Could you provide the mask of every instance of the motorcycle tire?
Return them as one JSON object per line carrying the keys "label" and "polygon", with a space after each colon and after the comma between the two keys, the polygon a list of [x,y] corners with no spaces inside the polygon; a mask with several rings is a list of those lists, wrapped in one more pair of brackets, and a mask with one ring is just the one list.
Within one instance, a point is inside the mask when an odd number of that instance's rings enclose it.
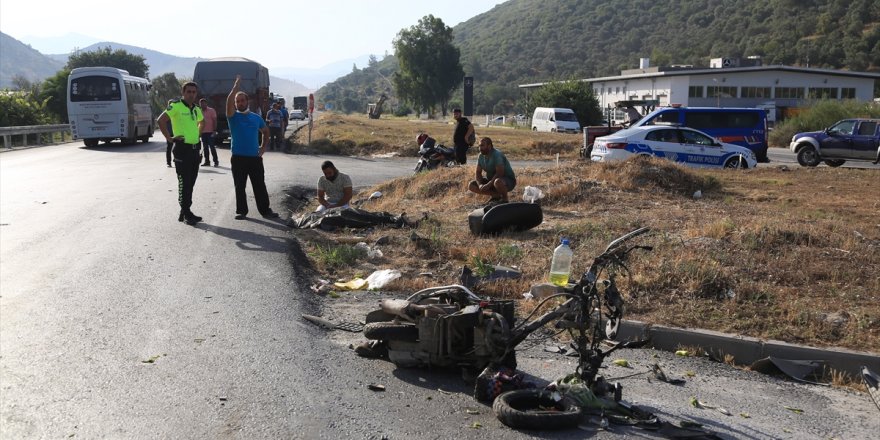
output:
{"label": "motorcycle tire", "polygon": [[392,341],[417,342],[419,334],[417,326],[412,325],[402,324],[398,324],[390,322],[373,322],[364,326],[363,333],[367,339],[376,340]]}
{"label": "motorcycle tire", "polygon": [[496,398],[493,404],[493,410],[496,416],[503,424],[516,429],[539,430],[564,429],[576,427],[582,419],[582,409],[572,398],[564,397],[558,402],[554,401],[551,392],[541,389],[522,389],[503,393]]}

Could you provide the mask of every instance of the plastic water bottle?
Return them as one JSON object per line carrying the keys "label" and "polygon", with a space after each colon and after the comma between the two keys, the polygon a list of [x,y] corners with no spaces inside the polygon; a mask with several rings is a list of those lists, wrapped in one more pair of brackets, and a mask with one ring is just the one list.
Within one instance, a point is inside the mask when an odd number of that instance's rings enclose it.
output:
{"label": "plastic water bottle", "polygon": [[571,269],[571,265],[573,256],[573,252],[569,246],[569,240],[563,237],[559,246],[555,248],[552,258],[550,272],[550,282],[558,286],[564,287],[568,285]]}

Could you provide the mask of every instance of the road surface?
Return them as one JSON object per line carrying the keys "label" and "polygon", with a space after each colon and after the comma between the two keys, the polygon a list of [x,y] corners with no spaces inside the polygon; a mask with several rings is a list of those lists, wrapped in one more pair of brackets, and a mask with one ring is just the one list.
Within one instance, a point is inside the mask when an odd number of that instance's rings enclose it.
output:
{"label": "road surface", "polygon": [[[300,256],[295,252],[282,201],[289,185],[314,186],[323,157],[266,153],[267,181],[274,209],[284,214],[280,220],[233,220],[235,206],[228,149],[220,149],[221,167],[202,167],[195,189],[193,211],[205,219],[194,228],[177,222],[175,171],[164,166],[164,142],[124,146],[114,144],[88,149],[74,143],[0,153],[0,438],[276,438],[503,439],[530,438],[533,433],[513,431],[494,419],[490,408],[475,402],[456,373],[398,369],[388,362],[358,358],[347,346],[362,340],[358,335],[322,330],[300,319],[303,312],[356,321],[375,304],[376,294],[356,294],[325,303],[298,287]],[[608,368],[608,377],[630,375],[659,360],[676,377],[694,373],[683,387],[648,382],[643,375],[623,380],[624,399],[645,406],[670,421],[695,420],[729,438],[867,438],[878,430],[877,410],[865,395],[778,380],[699,359],[679,359],[669,354],[642,350],[620,352],[638,369]],[[410,173],[415,159],[386,160],[330,157],[361,186]],[[572,359],[543,351],[540,346],[520,354],[520,368],[541,384],[573,370]],[[538,435],[555,438],[653,438],[650,433],[622,428],[599,432],[588,429]],[[733,416],[689,407],[689,396],[727,408]],[[385,384],[385,392],[369,391],[368,384]],[[250,196],[251,214],[257,214]]]}

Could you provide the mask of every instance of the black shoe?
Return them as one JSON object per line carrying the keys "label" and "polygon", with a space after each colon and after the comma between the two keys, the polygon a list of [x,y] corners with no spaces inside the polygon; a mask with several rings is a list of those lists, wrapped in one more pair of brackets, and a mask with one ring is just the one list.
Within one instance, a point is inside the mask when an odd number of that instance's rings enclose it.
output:
{"label": "black shoe", "polygon": [[242,220],[246,219],[247,215],[248,214],[236,214],[234,218],[237,220]]}
{"label": "black shoe", "polygon": [[271,210],[264,214],[262,214],[263,219],[264,218],[278,218],[279,216],[279,214]]}
{"label": "black shoe", "polygon": [[219,162],[214,162],[214,167],[219,167]]}
{"label": "black shoe", "polygon": [[172,166],[169,162],[167,165],[168,168],[171,168]]}
{"label": "black shoe", "polygon": [[189,213],[184,213],[184,220],[186,224],[191,225],[191,226],[196,224],[201,221],[202,221],[202,217],[198,216],[197,216],[191,212],[187,212]]}
{"label": "black shoe", "polygon": [[179,215],[178,220],[179,222],[183,222],[185,219],[185,212],[183,211],[181,211]]}
{"label": "black shoe", "polygon": [[210,163],[208,162],[206,162],[201,165],[202,166],[210,166]]}

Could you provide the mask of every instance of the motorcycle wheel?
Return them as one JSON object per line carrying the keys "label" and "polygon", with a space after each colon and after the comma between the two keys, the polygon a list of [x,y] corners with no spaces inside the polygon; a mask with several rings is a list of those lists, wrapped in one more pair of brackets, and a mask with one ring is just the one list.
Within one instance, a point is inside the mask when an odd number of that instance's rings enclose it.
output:
{"label": "motorcycle wheel", "polygon": [[388,322],[375,322],[364,325],[363,334],[367,339],[376,340],[395,341],[414,342],[418,341],[418,329],[415,325],[399,324]]}
{"label": "motorcycle wheel", "polygon": [[493,403],[493,410],[497,418],[504,424],[512,428],[542,430],[572,428],[578,425],[582,417],[582,409],[572,398],[564,397],[558,402],[554,401],[549,391],[538,389],[525,389],[506,392],[498,396]]}
{"label": "motorcycle wheel", "polygon": [[416,175],[423,171],[425,167],[425,166],[424,162],[420,161],[417,165],[414,170],[414,175]]}

